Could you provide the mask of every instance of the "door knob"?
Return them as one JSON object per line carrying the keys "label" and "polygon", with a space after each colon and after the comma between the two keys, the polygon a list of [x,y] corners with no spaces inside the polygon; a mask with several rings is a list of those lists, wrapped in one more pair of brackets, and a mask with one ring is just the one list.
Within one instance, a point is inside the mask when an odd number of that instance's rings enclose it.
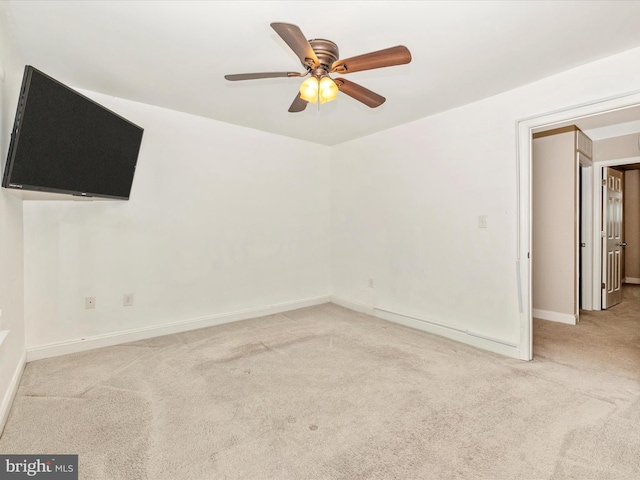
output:
{"label": "door knob", "polygon": [[626,247],[627,245],[627,243],[625,242],[619,242],[618,245],[622,247]]}

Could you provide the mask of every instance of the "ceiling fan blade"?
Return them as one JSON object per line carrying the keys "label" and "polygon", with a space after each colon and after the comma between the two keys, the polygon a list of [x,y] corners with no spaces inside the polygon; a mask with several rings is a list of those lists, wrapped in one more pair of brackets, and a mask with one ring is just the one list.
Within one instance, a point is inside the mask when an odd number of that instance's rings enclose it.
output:
{"label": "ceiling fan blade", "polygon": [[386,99],[380,95],[360,85],[341,78],[339,78],[334,80],[340,91],[363,103],[371,108],[377,107],[384,103]]}
{"label": "ceiling fan blade", "polygon": [[289,112],[294,113],[304,111],[308,103],[307,101],[301,98],[301,97],[299,92],[297,96],[294,100],[288,110]]}
{"label": "ceiling fan blade", "polygon": [[352,73],[359,71],[367,70],[410,63],[412,57],[406,46],[397,46],[381,50],[334,62],[330,71],[342,74]]}
{"label": "ceiling fan blade", "polygon": [[292,24],[275,22],[270,24],[271,26],[293,51],[299,58],[303,65],[311,67],[315,67],[319,65],[318,59],[313,49],[298,26]]}
{"label": "ceiling fan blade", "polygon": [[299,77],[303,75],[297,72],[262,72],[260,73],[256,73],[236,74],[226,75],[223,77],[227,80],[232,81],[248,80],[269,78],[288,77]]}

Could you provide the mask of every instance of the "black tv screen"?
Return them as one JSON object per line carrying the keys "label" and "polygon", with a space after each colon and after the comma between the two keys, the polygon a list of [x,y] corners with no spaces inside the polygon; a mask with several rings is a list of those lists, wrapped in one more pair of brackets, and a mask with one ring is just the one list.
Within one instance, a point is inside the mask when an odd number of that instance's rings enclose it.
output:
{"label": "black tv screen", "polygon": [[2,183],[2,187],[79,195],[85,197],[100,197],[120,199],[129,199],[143,133],[143,129],[36,69],[26,65]]}

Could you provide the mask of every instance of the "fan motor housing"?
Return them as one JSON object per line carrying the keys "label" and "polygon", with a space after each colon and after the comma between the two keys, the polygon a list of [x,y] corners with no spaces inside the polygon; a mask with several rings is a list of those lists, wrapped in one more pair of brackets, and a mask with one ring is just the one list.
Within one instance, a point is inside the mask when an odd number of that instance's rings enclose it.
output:
{"label": "fan motor housing", "polygon": [[339,55],[339,50],[337,44],[327,39],[311,39],[313,40],[308,40],[320,63],[324,67],[325,70],[329,71],[334,62],[338,61]]}

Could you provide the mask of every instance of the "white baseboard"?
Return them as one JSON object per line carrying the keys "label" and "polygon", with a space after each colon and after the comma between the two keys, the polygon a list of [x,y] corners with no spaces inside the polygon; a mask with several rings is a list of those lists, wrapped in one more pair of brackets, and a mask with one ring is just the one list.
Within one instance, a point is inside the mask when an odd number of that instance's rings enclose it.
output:
{"label": "white baseboard", "polygon": [[17,392],[18,388],[26,362],[26,351],[24,351],[19,360],[1,404],[0,405],[0,436],[1,436],[7,421],[12,404]]}
{"label": "white baseboard", "polygon": [[532,311],[532,316],[535,318],[557,322],[562,323],[573,325],[577,324],[575,315],[556,312],[543,310],[534,308]]}
{"label": "white baseboard", "polygon": [[355,311],[363,313],[370,315],[375,316],[375,310],[373,306],[349,300],[339,297],[331,296],[331,302],[335,304],[346,308]]}
{"label": "white baseboard", "polygon": [[185,320],[161,325],[140,328],[89,337],[27,348],[27,362],[31,361],[74,353],[136,341],[176,333],[224,324],[283,312],[330,302],[332,298],[328,295],[309,298],[239,311]]}
{"label": "white baseboard", "polygon": [[517,345],[498,339],[492,338],[475,333],[468,330],[463,330],[448,326],[435,321],[402,314],[382,309],[377,307],[356,302],[337,296],[331,296],[331,302],[352,310],[364,313],[389,321],[454,340],[465,344],[513,358],[521,359],[520,350]]}
{"label": "white baseboard", "polygon": [[640,284],[640,278],[628,277],[626,277],[625,282],[625,283],[634,284]]}

